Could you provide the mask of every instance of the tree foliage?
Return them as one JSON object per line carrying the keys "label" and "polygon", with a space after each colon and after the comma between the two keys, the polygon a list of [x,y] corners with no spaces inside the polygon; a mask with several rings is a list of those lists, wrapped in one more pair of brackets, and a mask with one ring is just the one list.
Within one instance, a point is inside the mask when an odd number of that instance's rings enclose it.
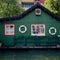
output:
{"label": "tree foliage", "polygon": [[23,11],[23,10],[21,6],[17,1],[18,0],[0,0],[0,17],[9,17],[18,15],[22,13]]}
{"label": "tree foliage", "polygon": [[52,11],[53,12],[58,15],[60,15],[60,0],[45,0],[45,7]]}

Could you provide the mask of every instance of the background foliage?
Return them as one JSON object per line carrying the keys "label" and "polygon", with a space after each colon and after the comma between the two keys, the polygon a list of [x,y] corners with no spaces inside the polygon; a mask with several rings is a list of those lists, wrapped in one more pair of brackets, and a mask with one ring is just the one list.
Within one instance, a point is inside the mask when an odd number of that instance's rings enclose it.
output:
{"label": "background foliage", "polygon": [[18,0],[0,0],[0,18],[3,17],[8,17],[15,16],[20,14],[24,11],[21,6],[17,1]]}
{"label": "background foliage", "polygon": [[53,12],[58,15],[60,15],[60,0],[45,0],[45,7],[52,11]]}

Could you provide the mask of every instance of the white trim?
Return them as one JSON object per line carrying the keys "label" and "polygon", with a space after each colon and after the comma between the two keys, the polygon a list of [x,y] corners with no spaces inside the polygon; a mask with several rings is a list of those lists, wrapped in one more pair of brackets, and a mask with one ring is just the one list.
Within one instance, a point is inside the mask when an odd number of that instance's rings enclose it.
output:
{"label": "white trim", "polygon": [[[49,32],[51,35],[55,35],[57,31],[55,27],[50,27]],[[51,29],[54,29],[55,31],[53,34],[51,31]]]}
{"label": "white trim", "polygon": [[60,35],[58,35],[56,36],[60,37]]}
{"label": "white trim", "polygon": [[[15,25],[13,24],[5,24],[5,30],[4,28],[5,32],[5,35],[15,35]],[[10,26],[14,26],[13,27],[11,30]],[[9,28],[7,28],[8,25]],[[8,32],[8,33],[7,34],[7,32]]]}
{"label": "white trim", "polygon": [[[21,33],[25,33],[27,31],[27,27],[25,25],[21,25],[19,28],[19,30]],[[26,29],[23,31],[21,31],[22,26],[23,27]]]}
{"label": "white trim", "polygon": [[[42,9],[36,8],[38,9],[35,9],[35,14],[37,15],[41,15],[41,10]],[[40,12],[38,14],[36,11],[39,10]]]}
{"label": "white trim", "polygon": [[[31,24],[31,36],[45,36],[45,24]],[[32,28],[32,26],[35,26],[35,31],[37,26],[39,27],[39,31],[40,31],[38,34],[34,34]],[[43,26],[44,30],[44,33],[41,33],[41,28],[40,26]]]}

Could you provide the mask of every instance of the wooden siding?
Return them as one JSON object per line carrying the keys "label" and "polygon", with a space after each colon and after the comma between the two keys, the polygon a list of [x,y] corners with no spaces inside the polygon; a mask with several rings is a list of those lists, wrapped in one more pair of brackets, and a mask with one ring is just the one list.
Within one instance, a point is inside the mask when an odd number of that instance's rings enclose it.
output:
{"label": "wooden siding", "polygon": [[[53,40],[56,40],[56,41],[59,39],[55,38],[55,36],[57,36],[60,35],[60,29],[59,26],[60,26],[60,22],[56,21],[57,20],[50,16],[46,13],[44,11],[41,11],[41,16],[37,16],[35,15],[35,11],[32,11],[31,13],[27,14],[26,16],[19,20],[15,20],[13,21],[12,19],[11,21],[5,21],[5,22],[2,22],[0,23],[0,41],[2,41],[5,44],[5,46],[14,46],[15,41],[18,42],[20,41],[20,43],[17,43],[17,46],[19,46],[19,44],[20,44],[20,46],[36,46],[37,45],[39,46],[40,43],[38,43],[40,40],[41,39],[41,42],[42,40],[45,41],[45,43],[41,43],[41,45],[47,45],[48,43],[47,43],[47,40],[49,40],[49,39],[53,41]],[[31,37],[31,24],[45,24],[46,27],[46,33],[45,33],[46,34],[44,37],[41,38],[40,36],[39,38],[37,37],[35,38],[35,37]],[[16,27],[15,32],[16,33],[15,36],[4,36],[4,24],[15,24]],[[53,36],[49,34],[49,29],[50,27],[55,27],[57,29],[57,32],[56,35]],[[24,25],[27,27],[27,30],[26,33],[23,34],[19,32],[19,26]],[[33,42],[31,43],[29,42],[29,43],[27,41],[31,41],[31,39],[33,39],[32,41],[34,40],[35,43],[34,43]],[[56,45],[57,43],[56,44],[54,43]],[[38,39],[37,38],[38,38]],[[51,39],[50,39],[51,38]]]}

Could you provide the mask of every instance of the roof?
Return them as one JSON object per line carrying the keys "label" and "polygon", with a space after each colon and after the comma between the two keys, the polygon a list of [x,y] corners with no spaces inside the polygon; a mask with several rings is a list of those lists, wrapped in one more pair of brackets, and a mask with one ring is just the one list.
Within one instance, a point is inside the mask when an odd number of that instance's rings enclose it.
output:
{"label": "roof", "polygon": [[22,2],[34,2],[34,0],[22,0]]}
{"label": "roof", "polygon": [[58,21],[60,21],[60,16],[58,16],[53,13],[47,9],[43,6],[37,3],[37,4],[33,6],[29,9],[24,12],[20,15],[18,16],[8,17],[4,18],[0,18],[0,22],[6,21],[10,21],[13,20],[11,21],[18,20],[19,20],[28,14],[36,8],[39,8],[48,14],[52,17],[56,19]]}

